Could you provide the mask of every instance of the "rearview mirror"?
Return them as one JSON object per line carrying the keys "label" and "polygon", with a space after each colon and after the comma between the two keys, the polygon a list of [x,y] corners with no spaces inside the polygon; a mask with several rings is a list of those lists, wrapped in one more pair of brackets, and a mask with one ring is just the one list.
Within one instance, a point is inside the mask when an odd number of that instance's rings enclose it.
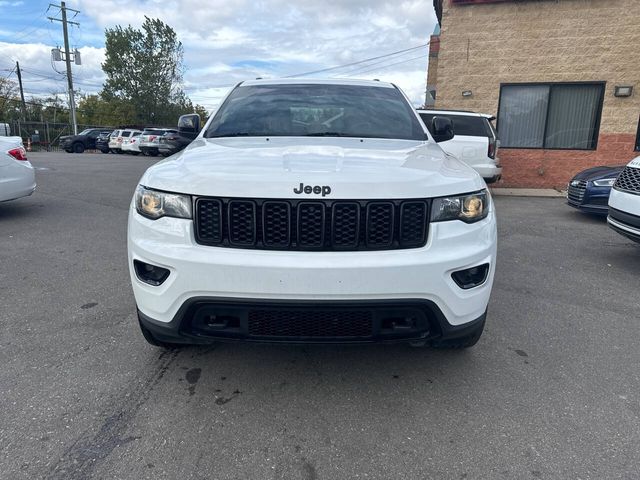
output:
{"label": "rearview mirror", "polygon": [[200,116],[197,114],[189,114],[180,116],[178,123],[178,130],[181,135],[188,138],[195,138],[198,134],[200,130]]}
{"label": "rearview mirror", "polygon": [[452,121],[448,117],[436,116],[432,120],[432,135],[435,141],[439,143],[454,138],[454,130]]}

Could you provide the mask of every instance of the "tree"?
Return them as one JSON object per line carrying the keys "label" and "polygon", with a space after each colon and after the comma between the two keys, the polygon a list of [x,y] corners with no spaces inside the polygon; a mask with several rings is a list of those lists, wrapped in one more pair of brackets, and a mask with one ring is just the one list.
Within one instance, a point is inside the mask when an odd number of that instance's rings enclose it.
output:
{"label": "tree", "polygon": [[7,78],[0,77],[0,122],[5,122],[17,120],[20,116],[20,100],[18,96],[18,88],[17,83]]}
{"label": "tree", "polygon": [[175,122],[175,118],[167,118],[171,111],[184,106],[182,101],[186,98],[181,87],[183,67],[182,68],[183,48],[174,30],[160,20],[146,17],[140,31],[130,26],[125,28],[118,26],[106,29],[105,60],[102,67],[107,76],[101,95],[102,99],[108,102],[115,100],[130,103],[136,113],[137,120],[142,123],[150,123]]}

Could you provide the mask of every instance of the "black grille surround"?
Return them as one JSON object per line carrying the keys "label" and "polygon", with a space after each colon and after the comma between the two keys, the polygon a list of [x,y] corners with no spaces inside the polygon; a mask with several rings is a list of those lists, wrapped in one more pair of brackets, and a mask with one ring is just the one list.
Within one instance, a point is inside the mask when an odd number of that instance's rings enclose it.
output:
{"label": "black grille surround", "polygon": [[337,343],[341,344],[388,343],[440,339],[462,338],[475,333],[478,325],[484,323],[486,312],[476,319],[463,325],[451,325],[436,304],[425,299],[335,301],[277,300],[200,297],[194,297],[185,301],[170,322],[159,322],[137,310],[140,324],[161,341],[180,344],[207,344],[220,341],[230,342],[289,343]]}
{"label": "black grille surround", "polygon": [[195,238],[197,243],[202,245],[245,249],[319,251],[357,251],[420,248],[426,244],[428,234],[430,203],[427,199],[375,200],[280,199],[274,199],[199,197],[194,200]]}
{"label": "black grille surround", "polygon": [[640,195],[640,168],[635,168],[628,166],[620,173],[615,183],[613,188],[617,190],[638,195]]}
{"label": "black grille surround", "polygon": [[177,318],[176,327],[179,333],[190,338],[279,342],[309,342],[350,343],[423,338],[441,333],[437,310],[430,308],[430,304],[417,301],[388,300],[384,301],[295,301],[243,300],[229,301],[213,299],[198,299],[188,304]]}

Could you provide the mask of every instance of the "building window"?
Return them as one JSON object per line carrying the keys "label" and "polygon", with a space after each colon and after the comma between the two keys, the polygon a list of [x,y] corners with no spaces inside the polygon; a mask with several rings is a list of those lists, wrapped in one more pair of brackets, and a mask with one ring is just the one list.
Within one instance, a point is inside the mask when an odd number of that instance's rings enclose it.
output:
{"label": "building window", "polygon": [[498,119],[498,128],[501,146],[507,148],[581,149],[592,150],[596,149],[605,86],[604,82],[594,83],[521,84],[501,85]]}

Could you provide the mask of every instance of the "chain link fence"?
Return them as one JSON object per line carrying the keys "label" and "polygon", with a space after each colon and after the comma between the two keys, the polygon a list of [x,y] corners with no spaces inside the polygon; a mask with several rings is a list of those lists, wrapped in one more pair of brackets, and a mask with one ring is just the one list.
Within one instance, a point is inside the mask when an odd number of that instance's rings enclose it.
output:
{"label": "chain link fence", "polygon": [[[62,151],[59,142],[60,137],[73,134],[73,126],[66,123],[38,122],[27,122],[15,121],[10,124],[11,134],[22,138],[25,147],[30,146],[31,151]],[[103,128],[107,130],[115,128],[110,126],[90,125],[78,125],[78,133],[87,128]]]}

